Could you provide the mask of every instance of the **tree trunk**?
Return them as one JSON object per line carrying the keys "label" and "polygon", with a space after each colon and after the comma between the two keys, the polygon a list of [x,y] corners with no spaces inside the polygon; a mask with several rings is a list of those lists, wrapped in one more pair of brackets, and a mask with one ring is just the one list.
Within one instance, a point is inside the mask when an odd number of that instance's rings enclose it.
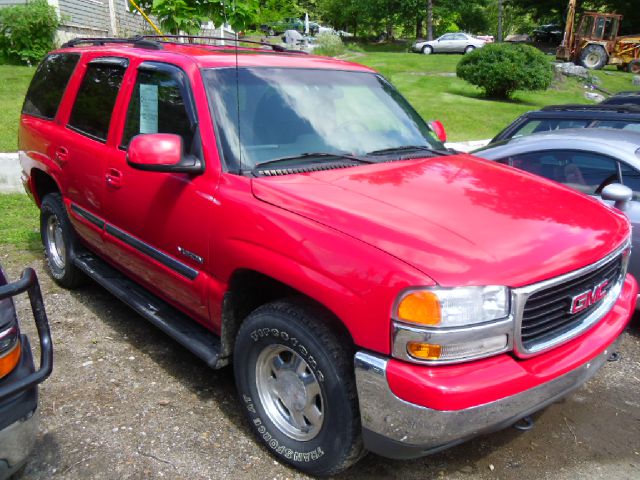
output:
{"label": "tree trunk", "polygon": [[503,0],[498,0],[498,28],[497,41],[502,43],[503,39]]}
{"label": "tree trunk", "polygon": [[416,38],[422,38],[422,17],[419,15],[417,15],[416,18],[416,30],[415,34]]}
{"label": "tree trunk", "polygon": [[433,0],[427,0],[427,39],[429,40],[433,40]]}

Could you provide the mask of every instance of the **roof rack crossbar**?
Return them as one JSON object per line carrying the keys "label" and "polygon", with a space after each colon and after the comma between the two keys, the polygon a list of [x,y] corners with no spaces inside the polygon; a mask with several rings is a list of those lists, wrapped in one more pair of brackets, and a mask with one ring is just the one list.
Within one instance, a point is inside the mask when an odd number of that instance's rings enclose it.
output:
{"label": "roof rack crossbar", "polygon": [[61,48],[66,48],[75,47],[81,45],[89,45],[102,46],[109,43],[124,44],[132,44],[134,47],[147,49],[158,50],[163,48],[160,42],[144,38],[142,35],[129,38],[99,37],[75,38],[63,44]]}
{"label": "roof rack crossbar", "polygon": [[163,41],[162,39],[176,39],[199,40],[207,40],[226,41],[236,43],[245,43],[269,47],[273,49],[275,52],[282,53],[287,53],[306,54],[308,53],[301,50],[296,50],[288,49],[280,45],[273,44],[266,42],[251,40],[247,40],[239,38],[233,38],[214,36],[181,35],[144,35],[139,38],[146,39],[150,39],[153,41],[158,41],[162,43],[176,43],[174,42]]}

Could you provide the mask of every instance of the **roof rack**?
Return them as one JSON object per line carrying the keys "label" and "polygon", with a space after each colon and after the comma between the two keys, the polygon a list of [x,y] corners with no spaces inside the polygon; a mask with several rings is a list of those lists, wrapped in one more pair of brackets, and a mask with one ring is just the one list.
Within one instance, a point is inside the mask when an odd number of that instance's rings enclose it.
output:
{"label": "roof rack", "polygon": [[604,111],[620,113],[640,113],[640,106],[636,105],[628,104],[617,105],[613,104],[567,104],[565,105],[554,105],[546,106],[541,109],[543,111],[595,111],[599,110]]}
{"label": "roof rack", "polygon": [[[181,35],[180,35],[145,35],[135,38],[148,39],[152,41],[163,43],[178,43],[162,39],[175,39],[198,40],[210,40],[232,42],[237,44],[240,43],[244,43],[269,47],[274,51],[280,53],[308,54],[307,52],[300,50],[296,50],[288,49],[280,45],[259,41],[251,40],[247,40],[239,38],[233,38],[214,36]],[[222,47],[221,45],[212,45],[204,44],[205,46]]]}
{"label": "roof rack", "polygon": [[81,45],[89,45],[102,46],[108,43],[127,44],[132,44],[134,47],[147,49],[158,50],[163,49],[162,45],[159,41],[149,40],[140,35],[129,38],[97,37],[95,38],[75,38],[63,44],[61,48],[66,48],[75,47]]}

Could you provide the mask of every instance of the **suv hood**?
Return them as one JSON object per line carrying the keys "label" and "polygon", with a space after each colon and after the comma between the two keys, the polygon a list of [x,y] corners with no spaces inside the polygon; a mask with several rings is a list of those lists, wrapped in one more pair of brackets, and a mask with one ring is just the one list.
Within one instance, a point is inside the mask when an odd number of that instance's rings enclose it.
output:
{"label": "suv hood", "polygon": [[252,179],[253,194],[261,200],[296,213],[361,240],[415,267],[443,286],[474,285],[494,285],[521,286],[559,275],[593,263],[617,248],[630,235],[630,227],[624,216],[595,200],[548,180],[505,166],[466,155],[403,161],[285,176]]}

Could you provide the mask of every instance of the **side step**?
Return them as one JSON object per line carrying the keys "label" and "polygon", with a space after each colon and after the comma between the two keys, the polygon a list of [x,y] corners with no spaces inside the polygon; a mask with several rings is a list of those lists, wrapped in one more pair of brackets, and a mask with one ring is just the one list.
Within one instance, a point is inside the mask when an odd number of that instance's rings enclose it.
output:
{"label": "side step", "polygon": [[80,270],[167,334],[204,361],[212,368],[219,368],[227,364],[226,360],[221,361],[220,356],[221,345],[219,337],[130,279],[93,254],[86,252],[75,257],[74,262]]}

